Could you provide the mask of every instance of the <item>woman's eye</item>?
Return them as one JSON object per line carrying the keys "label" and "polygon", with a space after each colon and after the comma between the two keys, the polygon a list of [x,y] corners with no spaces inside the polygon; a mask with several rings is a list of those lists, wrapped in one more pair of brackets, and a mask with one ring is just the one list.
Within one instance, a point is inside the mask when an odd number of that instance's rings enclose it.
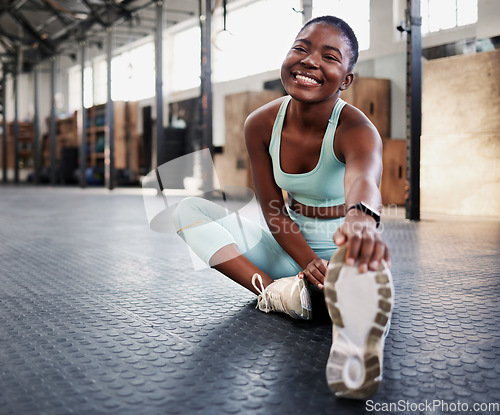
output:
{"label": "woman's eye", "polygon": [[331,55],[327,55],[323,58],[326,60],[335,61],[337,61],[337,58],[335,56]]}
{"label": "woman's eye", "polygon": [[305,52],[305,49],[303,47],[299,46],[296,46],[291,49],[298,51]]}

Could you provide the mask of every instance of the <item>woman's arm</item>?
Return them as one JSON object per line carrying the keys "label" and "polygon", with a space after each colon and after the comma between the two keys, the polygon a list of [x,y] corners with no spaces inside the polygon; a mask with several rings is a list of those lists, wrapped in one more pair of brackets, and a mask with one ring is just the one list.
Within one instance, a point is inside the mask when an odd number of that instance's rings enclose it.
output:
{"label": "woman's arm", "polygon": [[272,167],[272,162],[268,148],[275,114],[269,117],[265,109],[259,109],[248,117],[245,123],[245,140],[251,163],[253,180],[257,197],[267,224],[272,234],[285,251],[305,270],[303,276],[320,288],[322,288],[326,271],[327,261],[320,259],[305,241],[298,227],[289,216],[284,203],[282,191],[275,182]]}
{"label": "woman's arm", "polygon": [[335,143],[336,154],[344,161],[346,166],[344,182],[346,205],[347,211],[344,225],[335,233],[334,238],[335,243],[340,246],[349,241],[349,248],[346,254],[346,263],[352,265],[359,259],[359,269],[362,273],[369,269],[376,270],[382,258],[389,261],[389,250],[381,235],[374,218],[358,209],[348,209],[354,205],[362,201],[375,211],[380,212],[382,206],[379,188],[382,170],[382,142],[378,132],[373,125],[360,111],[353,107],[347,107],[346,118],[339,128]]}

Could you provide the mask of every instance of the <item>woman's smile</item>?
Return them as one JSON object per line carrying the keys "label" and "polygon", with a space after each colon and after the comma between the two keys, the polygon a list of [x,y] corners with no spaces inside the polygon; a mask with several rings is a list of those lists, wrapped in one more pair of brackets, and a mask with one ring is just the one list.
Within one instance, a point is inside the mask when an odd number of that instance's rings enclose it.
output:
{"label": "woman's smile", "polygon": [[322,81],[321,83],[317,78],[312,76],[313,75],[306,74],[302,74],[298,73],[293,75],[295,79],[299,85],[310,86],[314,86],[321,85]]}

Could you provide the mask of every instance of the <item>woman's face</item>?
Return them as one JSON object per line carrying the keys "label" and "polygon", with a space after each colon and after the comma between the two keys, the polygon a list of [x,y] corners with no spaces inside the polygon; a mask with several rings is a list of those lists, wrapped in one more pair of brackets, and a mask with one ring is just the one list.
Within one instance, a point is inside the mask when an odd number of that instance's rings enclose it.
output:
{"label": "woman's face", "polygon": [[290,50],[287,54],[281,68],[281,79],[284,87],[288,94],[300,101],[319,102],[338,97],[339,90],[347,89],[353,78],[352,73],[348,73],[350,54],[349,46],[342,32],[334,26],[317,22],[307,27],[298,34]]}

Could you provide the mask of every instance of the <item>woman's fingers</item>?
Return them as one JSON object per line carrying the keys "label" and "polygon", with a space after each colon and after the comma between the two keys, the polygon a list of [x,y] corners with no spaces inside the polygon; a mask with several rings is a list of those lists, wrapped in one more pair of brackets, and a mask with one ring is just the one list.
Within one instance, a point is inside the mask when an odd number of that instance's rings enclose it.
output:
{"label": "woman's fingers", "polygon": [[303,271],[299,273],[299,279],[301,274],[310,282],[316,286],[320,289],[324,288],[323,287],[326,271],[327,271],[328,261],[319,258],[310,262],[307,266]]}
{"label": "woman's fingers", "polygon": [[390,265],[390,259],[388,247],[382,238],[380,232],[372,226],[367,226],[361,223],[345,223],[334,233],[334,241],[339,247],[348,241],[349,243],[345,259],[346,264],[352,266],[357,263],[359,271],[363,273],[369,270],[376,270],[383,258]]}
{"label": "woman's fingers", "polygon": [[336,230],[333,236],[333,239],[336,245],[338,246],[342,246],[347,240],[346,233],[345,235],[344,229],[344,225],[343,225]]}
{"label": "woman's fingers", "polygon": [[372,259],[372,256],[374,253],[376,245],[375,240],[375,235],[373,234],[373,230],[369,229],[365,229],[361,236],[361,242],[359,252],[359,262],[358,267],[360,272],[367,272],[369,263]]}

